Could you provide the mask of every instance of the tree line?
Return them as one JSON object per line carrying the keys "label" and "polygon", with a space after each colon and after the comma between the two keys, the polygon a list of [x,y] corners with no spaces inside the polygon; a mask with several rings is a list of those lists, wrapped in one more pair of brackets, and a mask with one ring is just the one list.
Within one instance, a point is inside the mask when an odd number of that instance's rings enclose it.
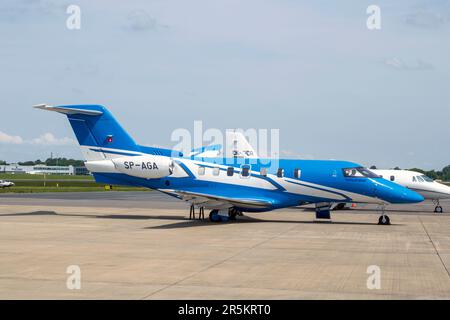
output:
{"label": "tree line", "polygon": [[[81,160],[62,158],[47,158],[44,162],[39,159],[34,161],[28,161],[20,162],[16,163],[19,165],[28,166],[40,165],[55,166],[67,166],[71,165],[77,167],[84,167],[84,162],[85,161]],[[6,161],[0,160],[0,165],[5,165],[9,164]]]}

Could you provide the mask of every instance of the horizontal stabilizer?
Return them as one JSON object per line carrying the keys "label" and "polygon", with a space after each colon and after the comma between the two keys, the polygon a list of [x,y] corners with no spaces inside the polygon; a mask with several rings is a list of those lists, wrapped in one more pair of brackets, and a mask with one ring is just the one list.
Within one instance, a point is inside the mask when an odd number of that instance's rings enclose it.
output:
{"label": "horizontal stabilizer", "polygon": [[212,145],[198,148],[192,150],[191,152],[188,156],[200,157],[207,158],[212,157],[210,158],[218,157],[222,148],[222,145],[218,144],[214,144],[216,145]]}
{"label": "horizontal stabilizer", "polygon": [[98,110],[80,109],[71,107],[61,106],[52,106],[45,104],[39,104],[32,106],[35,108],[49,111],[53,111],[65,114],[81,114],[94,116],[103,114],[103,112]]}
{"label": "horizontal stabilizer", "polygon": [[85,160],[90,161],[97,161],[116,158],[125,155],[136,154],[140,154],[140,148],[124,129],[120,125],[109,111],[102,105],[89,104],[67,105],[52,106],[45,104],[34,105],[34,108],[65,114],[68,119],[83,153]]}

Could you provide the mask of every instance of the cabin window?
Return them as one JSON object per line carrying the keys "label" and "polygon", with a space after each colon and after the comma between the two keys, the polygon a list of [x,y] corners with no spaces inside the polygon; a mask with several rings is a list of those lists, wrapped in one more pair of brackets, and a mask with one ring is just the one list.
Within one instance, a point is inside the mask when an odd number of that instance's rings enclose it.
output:
{"label": "cabin window", "polygon": [[261,168],[260,171],[260,175],[266,177],[268,173],[268,169],[266,168]]}
{"label": "cabin window", "polygon": [[219,176],[220,172],[220,168],[218,167],[214,167],[213,170],[213,175],[215,176]]}
{"label": "cabin window", "polygon": [[280,168],[277,170],[277,177],[281,178],[284,177],[284,169]]}
{"label": "cabin window", "polygon": [[234,167],[228,167],[227,170],[227,176],[233,176],[234,172]]}
{"label": "cabin window", "polygon": [[414,177],[413,175],[412,180],[413,182],[417,182],[415,175]]}
{"label": "cabin window", "polygon": [[391,176],[390,179],[390,181],[395,181],[395,176]]}
{"label": "cabin window", "polygon": [[297,168],[295,169],[294,170],[294,178],[299,179],[300,179],[301,175],[301,170]]}
{"label": "cabin window", "polygon": [[241,177],[246,178],[250,177],[250,165],[242,165],[241,168]]}
{"label": "cabin window", "polygon": [[198,175],[205,175],[205,167],[199,166],[198,169]]}

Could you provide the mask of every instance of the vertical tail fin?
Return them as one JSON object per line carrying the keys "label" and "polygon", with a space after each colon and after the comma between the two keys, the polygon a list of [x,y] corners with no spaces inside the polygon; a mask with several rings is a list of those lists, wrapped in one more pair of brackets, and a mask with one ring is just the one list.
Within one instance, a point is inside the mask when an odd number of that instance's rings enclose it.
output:
{"label": "vertical tail fin", "polygon": [[37,108],[66,114],[81,148],[84,157],[87,161],[107,159],[127,155],[140,153],[139,147],[135,142],[116,120],[110,112],[104,107],[100,105],[78,105],[56,106],[49,106],[44,104],[33,106]]}

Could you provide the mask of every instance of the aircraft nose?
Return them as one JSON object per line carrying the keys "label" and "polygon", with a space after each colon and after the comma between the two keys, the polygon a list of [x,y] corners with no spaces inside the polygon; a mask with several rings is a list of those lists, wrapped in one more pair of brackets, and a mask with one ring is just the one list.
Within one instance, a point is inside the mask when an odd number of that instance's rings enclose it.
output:
{"label": "aircraft nose", "polygon": [[450,186],[445,185],[435,182],[434,181],[435,186],[436,184],[438,188],[436,188],[438,192],[442,194],[442,199],[449,199],[450,197]]}
{"label": "aircraft nose", "polygon": [[407,188],[391,182],[385,181],[384,183],[377,185],[376,191],[377,197],[385,201],[393,204],[410,203],[416,203],[424,201],[424,197],[417,193]]}
{"label": "aircraft nose", "polygon": [[402,193],[402,197],[404,201],[404,203],[416,203],[424,201],[424,197],[416,192],[408,189],[406,188],[404,188],[406,191]]}

